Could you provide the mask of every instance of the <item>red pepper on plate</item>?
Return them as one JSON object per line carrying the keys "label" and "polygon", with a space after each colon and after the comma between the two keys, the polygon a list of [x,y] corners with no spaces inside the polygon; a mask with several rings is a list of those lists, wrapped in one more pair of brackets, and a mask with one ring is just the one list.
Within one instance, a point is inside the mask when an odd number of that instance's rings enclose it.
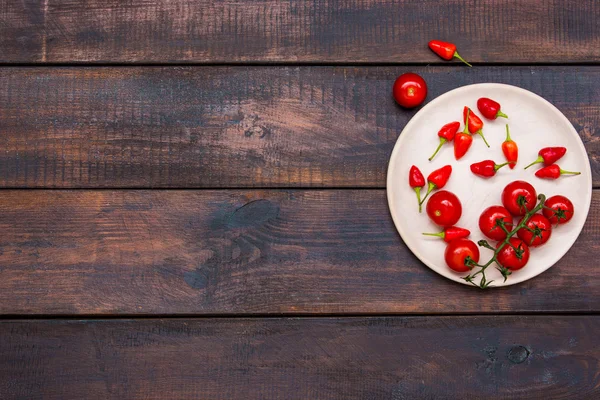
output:
{"label": "red pepper on plate", "polygon": [[435,40],[431,40],[428,45],[430,49],[444,60],[451,60],[455,57],[470,67],[472,66],[458,54],[456,46],[452,43]]}
{"label": "red pepper on plate", "polygon": [[[472,143],[473,139],[469,132],[467,123],[465,125],[464,130],[456,134],[454,138],[454,151],[455,159],[458,160],[464,156],[469,149]],[[470,111],[466,112],[469,116]]]}
{"label": "red pepper on plate", "polygon": [[436,233],[422,233],[423,235],[428,236],[434,236],[442,238],[447,243],[455,239],[465,238],[470,235],[470,231],[466,229],[454,226],[445,228],[443,231]]}
{"label": "red pepper on plate", "polygon": [[421,205],[420,192],[421,188],[425,186],[425,181],[424,177],[419,168],[413,165],[410,169],[409,174],[409,184],[411,188],[413,188],[416,193],[419,206],[419,212],[421,212]]}
{"label": "red pepper on plate", "polygon": [[495,175],[498,170],[510,162],[506,162],[502,164],[497,164],[492,160],[485,160],[480,162],[472,164],[470,167],[471,171],[476,175],[484,177],[491,177]]}
{"label": "red pepper on plate", "polygon": [[439,140],[439,144],[437,148],[433,154],[429,159],[430,162],[442,147],[444,143],[449,142],[453,140],[460,126],[460,122],[456,121],[444,125],[438,132]]}
{"label": "red pepper on plate", "polygon": [[494,120],[498,117],[508,118],[508,116],[501,111],[501,107],[499,103],[491,99],[487,98],[480,98],[477,102],[477,107],[481,114],[487,119]]}
{"label": "red pepper on plate", "polygon": [[432,190],[436,189],[440,189],[444,187],[448,181],[450,176],[452,172],[452,165],[447,165],[431,172],[427,178],[428,184],[428,189],[426,194],[424,198],[422,199],[421,204],[427,199]]}
{"label": "red pepper on plate", "polygon": [[552,165],[544,167],[536,171],[535,175],[540,178],[549,179],[558,179],[562,175],[578,175],[582,173],[578,172],[575,172],[562,170],[557,164],[552,164]]}
{"label": "red pepper on plate", "polygon": [[[469,107],[465,106],[463,110],[463,118],[466,125],[468,125],[468,129],[471,134],[479,134],[483,139],[485,143],[488,148],[490,147],[488,143],[483,134],[482,129],[484,125],[483,122]],[[467,123],[468,120],[468,124]]]}
{"label": "red pepper on plate", "polygon": [[565,147],[547,147],[541,149],[538,153],[538,158],[533,162],[524,168],[526,169],[534,165],[539,163],[543,163],[547,166],[553,164],[558,160],[564,156],[567,150]]}

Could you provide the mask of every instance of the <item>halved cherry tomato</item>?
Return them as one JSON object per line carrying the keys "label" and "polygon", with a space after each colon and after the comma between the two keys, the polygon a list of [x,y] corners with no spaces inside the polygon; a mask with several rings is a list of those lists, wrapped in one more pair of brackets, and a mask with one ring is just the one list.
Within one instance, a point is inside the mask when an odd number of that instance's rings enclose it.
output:
{"label": "halved cherry tomato", "polygon": [[426,208],[427,213],[433,222],[443,227],[451,226],[456,224],[462,215],[462,206],[460,201],[457,196],[450,192],[445,190],[441,190],[433,194],[428,200]]}
{"label": "halved cherry tomato", "polygon": [[427,95],[427,85],[424,79],[420,76],[414,73],[406,73],[399,76],[396,80],[393,86],[393,95],[397,103],[403,107],[408,108],[413,108],[423,103]]}
{"label": "halved cherry tomato", "polygon": [[524,241],[528,246],[535,247],[542,245],[548,241],[552,233],[552,226],[550,221],[546,217],[541,214],[534,214],[527,222],[526,227],[519,229],[517,232],[518,237]]}
{"label": "halved cherry tomato", "polygon": [[[512,237],[507,244],[503,246],[497,256],[498,262],[504,267],[514,271],[523,268],[527,263],[529,259],[530,253],[529,247],[520,239]],[[500,248],[500,246],[503,242],[497,244],[496,248]]]}
{"label": "halved cherry tomato", "polygon": [[452,270],[459,272],[465,272],[471,269],[466,263],[467,256],[474,262],[478,263],[480,255],[477,245],[471,240],[460,238],[452,241],[446,246],[444,257],[447,264]]}
{"label": "halved cherry tomato", "polygon": [[521,216],[534,208],[537,202],[537,194],[535,188],[527,182],[518,180],[520,181],[514,181],[508,184],[504,189],[502,195],[502,204],[515,216]]}
{"label": "halved cherry tomato", "polygon": [[573,204],[569,199],[564,196],[560,195],[556,195],[547,199],[545,203],[544,202],[543,215],[553,224],[564,224],[568,222],[572,219],[574,212],[574,208]]}
{"label": "halved cherry tomato", "polygon": [[507,230],[510,231],[513,229],[513,218],[509,211],[504,207],[497,205],[491,206],[484,210],[480,216],[479,221],[479,226],[482,233],[491,239],[501,241],[505,239],[507,235],[505,231],[497,225],[496,220],[502,220]]}

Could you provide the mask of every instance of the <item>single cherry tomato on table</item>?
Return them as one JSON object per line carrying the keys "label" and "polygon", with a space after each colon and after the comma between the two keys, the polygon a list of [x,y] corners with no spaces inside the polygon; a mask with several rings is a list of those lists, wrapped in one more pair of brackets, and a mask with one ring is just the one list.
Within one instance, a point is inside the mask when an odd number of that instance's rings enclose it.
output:
{"label": "single cherry tomato on table", "polygon": [[537,199],[537,194],[535,188],[527,182],[519,180],[520,181],[514,181],[508,184],[504,189],[502,193],[502,202],[505,208],[514,216],[521,216],[536,207]]}
{"label": "single cherry tomato on table", "polygon": [[[509,239],[509,243],[505,244],[499,252],[497,256],[497,261],[504,267],[514,271],[523,268],[529,260],[530,252],[529,248],[526,243],[519,239],[514,237]],[[497,244],[496,248],[500,248],[502,242]]]}
{"label": "single cherry tomato on table", "polygon": [[497,220],[501,220],[504,224],[505,228],[510,232],[513,228],[513,218],[509,211],[504,207],[496,205],[495,206],[491,206],[484,210],[480,216],[479,221],[479,227],[482,233],[491,239],[498,241],[504,240],[508,234],[498,225]]}
{"label": "single cherry tomato on table", "polygon": [[536,247],[544,244],[550,239],[552,232],[551,222],[547,218],[541,214],[534,214],[527,222],[526,226],[517,231],[517,236],[525,242],[529,247]]}
{"label": "single cherry tomato on table", "polygon": [[467,264],[467,257],[475,263],[479,262],[480,255],[478,246],[471,240],[461,238],[450,241],[445,250],[444,257],[448,267],[457,272],[465,272],[471,269]]}
{"label": "single cherry tomato on table", "polygon": [[393,95],[397,103],[403,107],[408,108],[413,108],[418,106],[423,103],[427,95],[427,85],[424,79],[420,76],[414,73],[406,73],[399,76],[396,80],[393,86]]}
{"label": "single cherry tomato on table", "polygon": [[564,196],[560,195],[556,195],[547,199],[545,203],[544,202],[543,215],[553,224],[564,224],[568,222],[572,219],[574,212],[574,208],[573,204],[569,199]]}
{"label": "single cherry tomato on table", "polygon": [[428,200],[426,208],[427,213],[431,220],[438,225],[443,227],[447,227],[455,225],[462,215],[462,206],[460,201],[456,195],[446,190],[442,190],[433,194]]}

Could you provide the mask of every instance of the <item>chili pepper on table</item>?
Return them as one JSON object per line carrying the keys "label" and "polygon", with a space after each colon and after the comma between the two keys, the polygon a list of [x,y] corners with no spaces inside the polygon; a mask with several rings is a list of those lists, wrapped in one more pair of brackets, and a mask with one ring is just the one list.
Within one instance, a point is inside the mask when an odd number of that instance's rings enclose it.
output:
{"label": "chili pepper on table", "polygon": [[417,198],[419,205],[419,212],[421,212],[421,203],[420,194],[421,188],[425,186],[425,181],[424,177],[419,168],[413,165],[410,169],[409,174],[409,184],[412,189],[416,192]]}
{"label": "chili pepper on table", "polygon": [[469,107],[465,106],[463,110],[463,118],[465,122],[465,125],[468,125],[468,129],[471,134],[479,134],[483,139],[488,149],[490,146],[487,141],[483,134],[482,129],[484,125],[483,122]]}
{"label": "chili pepper on table", "polygon": [[487,98],[480,98],[477,102],[477,107],[481,114],[487,119],[494,120],[498,117],[508,118],[508,116],[501,111],[501,107],[499,103],[491,99]]}
{"label": "chili pepper on table", "polygon": [[464,156],[469,149],[471,145],[473,140],[472,136],[469,132],[467,123],[465,125],[464,130],[456,134],[454,138],[454,151],[455,159],[458,160]]}
{"label": "chili pepper on table", "polygon": [[524,168],[526,169],[534,165],[539,163],[543,163],[547,166],[554,164],[558,160],[564,156],[567,150],[565,147],[547,147],[541,149],[538,153],[538,158],[533,162]]}
{"label": "chili pepper on table", "polygon": [[428,45],[431,50],[443,59],[448,61],[453,59],[455,57],[470,67],[473,65],[470,64],[460,56],[456,50],[456,46],[452,43],[435,40],[431,40]]}
{"label": "chili pepper on table", "polygon": [[452,172],[452,165],[447,165],[431,172],[427,178],[428,184],[428,189],[425,197],[421,200],[420,204],[422,204],[428,197],[432,190],[436,189],[440,189],[444,187],[448,181],[450,176]]}
{"label": "chili pepper on table", "polygon": [[439,144],[437,148],[433,154],[429,159],[430,162],[442,147],[444,143],[449,142],[453,140],[460,126],[460,122],[456,121],[444,125],[438,132],[439,140]]}
{"label": "chili pepper on table", "polygon": [[484,177],[490,177],[495,175],[498,170],[510,162],[506,162],[502,164],[497,164],[492,160],[485,160],[480,162],[472,164],[470,167],[471,171],[476,175]]}
{"label": "chili pepper on table", "polygon": [[506,131],[507,135],[505,140],[502,144],[502,150],[504,155],[506,159],[509,163],[509,168],[513,170],[515,166],[518,159],[518,147],[516,142],[512,140],[510,134],[509,130],[509,126],[510,125],[506,124]]}
{"label": "chili pepper on table", "polygon": [[442,238],[447,243],[455,239],[464,238],[468,237],[471,232],[466,229],[454,226],[445,228],[443,231],[436,233],[422,233],[423,235],[428,236],[434,236]]}
{"label": "chili pepper on table", "polygon": [[544,167],[536,171],[535,175],[540,178],[551,179],[558,179],[562,175],[578,175],[582,173],[578,172],[575,172],[562,170],[557,164],[552,164],[552,165]]}

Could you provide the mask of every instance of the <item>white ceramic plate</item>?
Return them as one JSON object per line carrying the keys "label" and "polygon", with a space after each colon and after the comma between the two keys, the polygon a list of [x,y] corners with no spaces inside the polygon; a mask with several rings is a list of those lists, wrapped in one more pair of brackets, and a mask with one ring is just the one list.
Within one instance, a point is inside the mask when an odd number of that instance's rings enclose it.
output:
{"label": "white ceramic plate", "polygon": [[[482,211],[490,205],[501,205],[501,192],[508,183],[515,180],[528,180],[540,192],[549,197],[556,194],[563,194],[573,202],[575,210],[574,217],[570,222],[555,229],[546,245],[532,249],[529,262],[523,269],[516,271],[504,282],[499,272],[492,266],[486,270],[486,278],[495,280],[490,286],[505,286],[525,281],[545,271],[558,261],[571,247],[582,230],[590,207],[592,191],[591,169],[585,148],[575,129],[563,114],[549,102],[537,95],[521,88],[502,84],[486,83],[461,87],[444,94],[423,107],[407,124],[396,143],[389,162],[387,180],[388,202],[394,222],[403,240],[414,254],[426,265],[438,273],[454,281],[470,285],[460,278],[468,274],[452,272],[444,262],[445,242],[437,238],[423,237],[421,232],[436,232],[442,230],[430,221],[423,206],[423,213],[418,213],[415,192],[408,186],[408,173],[412,165],[418,166],[426,177],[433,170],[448,164],[452,165],[453,170],[450,180],[444,189],[455,193],[463,204],[463,214],[457,225],[471,230],[471,239],[476,242],[485,238],[478,228],[478,218]],[[438,144],[437,130],[450,121],[462,121],[463,106],[469,106],[480,116],[475,103],[479,97],[489,97],[499,102],[509,119],[499,118],[494,121],[484,120],[484,133],[492,148],[487,148],[479,135],[475,135],[471,148],[460,161],[454,159],[453,144],[445,144],[432,162],[427,161]],[[557,180],[538,179],[534,174],[541,164],[524,170],[525,166],[536,159],[539,148],[562,145],[568,149],[566,155],[556,163],[563,169],[582,172],[577,176],[563,176]],[[519,158],[516,168],[511,171],[507,166],[499,170],[495,177],[484,179],[473,175],[469,168],[472,163],[488,159],[501,163],[505,161],[501,148],[505,135],[505,123],[510,125],[511,137],[519,145]],[[481,248],[480,264],[485,262],[493,256],[491,250]]]}

